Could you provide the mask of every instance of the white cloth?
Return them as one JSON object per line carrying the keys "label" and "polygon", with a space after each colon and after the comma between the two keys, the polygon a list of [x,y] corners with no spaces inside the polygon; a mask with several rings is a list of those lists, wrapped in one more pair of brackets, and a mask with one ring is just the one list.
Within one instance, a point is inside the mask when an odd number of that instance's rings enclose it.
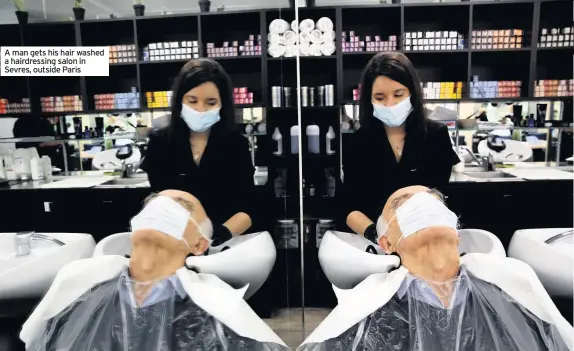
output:
{"label": "white cloth", "polygon": [[[461,264],[477,278],[485,281],[498,287],[522,306],[542,320],[555,326],[569,349],[573,351],[574,335],[574,329],[560,313],[545,290],[531,267],[521,261],[510,258],[504,258],[486,254],[467,254],[461,258]],[[353,326],[357,324],[387,303],[397,292],[408,274],[408,270],[404,266],[390,273],[376,273],[371,275],[353,289],[343,290],[333,287],[338,298],[338,305],[304,342],[303,345],[322,342],[337,337]]]}
{"label": "white cloth", "polygon": [[[183,287],[194,303],[239,335],[263,342],[272,342],[281,345],[285,345],[282,341],[254,312],[243,299],[247,287],[237,290],[233,289],[214,275],[208,274],[198,274],[183,267],[175,272]],[[23,326],[20,336],[21,340],[27,344],[31,343],[37,335],[41,335],[46,321],[55,316],[79,298],[90,289],[96,285],[114,278],[129,266],[129,259],[121,256],[101,256],[73,262],[62,268],[58,274],[48,292]]]}

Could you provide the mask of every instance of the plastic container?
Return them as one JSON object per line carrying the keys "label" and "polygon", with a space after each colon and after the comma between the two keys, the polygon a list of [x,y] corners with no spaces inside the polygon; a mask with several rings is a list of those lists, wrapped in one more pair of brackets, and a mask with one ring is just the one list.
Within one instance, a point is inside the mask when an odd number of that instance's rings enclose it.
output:
{"label": "plastic container", "polygon": [[13,154],[14,165],[14,169],[16,173],[18,179],[27,180],[31,178],[31,167],[29,154],[26,149],[16,149]]}
{"label": "plastic container", "polygon": [[35,157],[30,160],[31,167],[31,174],[32,180],[37,181],[44,180],[44,171],[43,164],[40,158],[36,157]]}
{"label": "plastic container", "polygon": [[326,153],[330,155],[336,153],[336,151],[333,145],[333,140],[334,140],[336,136],[334,130],[332,126],[330,126],[326,135]]}
{"label": "plastic container", "polygon": [[50,157],[45,155],[46,156],[42,156],[41,161],[42,159],[42,164],[44,172],[44,179],[47,180],[51,180],[52,178],[52,166]]}
{"label": "plastic container", "polygon": [[300,130],[298,125],[295,125],[291,127],[290,132],[290,137],[291,143],[290,147],[291,151],[291,154],[298,154],[299,152],[299,140]]}
{"label": "plastic container", "polygon": [[312,154],[319,154],[320,152],[320,130],[319,126],[315,125],[310,125],[306,127],[306,133],[308,140],[308,152]]}
{"label": "plastic container", "polygon": [[15,168],[14,161],[13,152],[12,149],[8,155],[4,155],[4,166],[7,180],[17,180],[19,179],[16,171]]}
{"label": "plastic container", "polygon": [[283,155],[283,142],[282,135],[278,127],[276,127],[272,136],[273,141],[274,139],[275,145],[275,151],[272,153],[275,155]]}

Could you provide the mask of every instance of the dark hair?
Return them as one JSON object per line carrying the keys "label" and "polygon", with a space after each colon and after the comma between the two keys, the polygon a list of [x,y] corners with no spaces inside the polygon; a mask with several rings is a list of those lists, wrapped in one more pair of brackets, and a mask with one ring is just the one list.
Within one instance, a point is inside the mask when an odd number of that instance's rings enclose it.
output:
{"label": "dark hair", "polygon": [[425,132],[425,115],[421,83],[415,68],[412,63],[404,54],[395,52],[382,52],[371,58],[363,72],[361,81],[359,107],[359,115],[361,128],[369,129],[374,118],[373,113],[373,107],[371,102],[372,88],[373,84],[377,77],[381,76],[385,76],[407,87],[410,92],[410,99],[413,109],[408,117],[405,125],[407,134],[408,132]]}
{"label": "dark hair", "polygon": [[171,113],[170,124],[168,128],[170,137],[189,137],[190,129],[181,117],[182,101],[184,95],[190,90],[206,82],[213,82],[219,91],[221,99],[221,108],[220,113],[221,121],[215,124],[212,128],[212,133],[217,133],[229,131],[234,128],[235,110],[233,96],[233,89],[231,81],[228,75],[220,64],[212,59],[201,58],[189,61],[182,67],[177,77],[175,78],[172,90]]}

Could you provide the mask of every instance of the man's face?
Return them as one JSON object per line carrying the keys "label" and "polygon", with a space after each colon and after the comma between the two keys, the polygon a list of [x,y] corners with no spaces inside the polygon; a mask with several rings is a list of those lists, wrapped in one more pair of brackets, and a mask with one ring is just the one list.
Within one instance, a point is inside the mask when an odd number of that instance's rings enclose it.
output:
{"label": "man's face", "polygon": [[[457,234],[456,229],[440,226],[432,226],[421,230],[401,240],[397,250],[397,244],[403,235],[396,216],[396,210],[400,207],[415,194],[423,192],[427,192],[434,196],[441,201],[443,201],[442,196],[438,191],[435,191],[423,186],[413,186],[400,189],[390,196],[386,203],[381,216],[385,223],[386,231],[384,235],[379,238],[379,245],[388,253],[400,251],[403,252],[418,248],[434,238],[441,237],[447,234]],[[452,238],[458,241],[458,235],[453,235]]]}
{"label": "man's face", "polygon": [[139,229],[132,234],[136,237],[144,235],[153,235],[159,238],[155,235],[161,235],[162,240],[166,241],[168,245],[181,246],[195,255],[199,255],[206,251],[209,245],[209,241],[203,235],[211,235],[211,233],[202,233],[201,227],[205,227],[204,224],[210,221],[202,205],[195,197],[188,193],[176,190],[167,190],[158,194],[154,194],[147,198],[145,202],[146,206],[159,196],[171,198],[189,212],[190,218],[183,233],[183,239],[189,244],[189,249],[183,241],[162,233],[155,229]]}

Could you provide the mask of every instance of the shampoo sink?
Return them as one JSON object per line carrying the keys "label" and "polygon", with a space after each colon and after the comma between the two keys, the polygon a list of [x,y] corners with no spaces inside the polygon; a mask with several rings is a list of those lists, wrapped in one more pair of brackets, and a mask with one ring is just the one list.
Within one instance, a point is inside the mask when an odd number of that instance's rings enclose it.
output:
{"label": "shampoo sink", "polygon": [[[399,265],[399,257],[386,255],[380,246],[374,244],[363,237],[356,234],[333,231],[329,231],[324,236],[319,249],[319,262],[326,276],[333,285],[340,289],[351,289],[371,274],[388,272]],[[459,251],[467,253],[486,253],[505,257],[506,253],[500,240],[493,234],[487,231],[472,229],[459,230],[460,240]]]}
{"label": "shampoo sink", "polygon": [[529,264],[534,270],[549,294],[554,297],[573,298],[574,270],[574,247],[573,240],[574,230],[571,228],[548,228],[546,229],[535,229],[519,230],[515,232],[511,240],[508,251],[509,256],[523,261]]}
{"label": "shampoo sink", "polygon": [[54,239],[53,241],[46,240],[39,238],[31,241],[29,254],[20,256],[16,255],[15,240],[16,233],[0,233],[0,300],[41,297],[48,289],[60,268],[73,261],[90,257],[95,247],[95,242],[91,235],[74,233],[53,233],[38,235]]}
{"label": "shampoo sink", "polygon": [[[210,247],[208,255],[188,257],[186,263],[188,267],[195,267],[199,272],[214,274],[236,289],[249,285],[244,297],[246,299],[253,295],[263,284],[269,275],[276,259],[276,251],[272,237],[268,232],[258,232],[260,233],[247,234],[235,237],[218,246]],[[131,253],[130,233],[117,233],[106,238],[99,242],[94,252],[94,256],[109,255],[127,255]]]}

